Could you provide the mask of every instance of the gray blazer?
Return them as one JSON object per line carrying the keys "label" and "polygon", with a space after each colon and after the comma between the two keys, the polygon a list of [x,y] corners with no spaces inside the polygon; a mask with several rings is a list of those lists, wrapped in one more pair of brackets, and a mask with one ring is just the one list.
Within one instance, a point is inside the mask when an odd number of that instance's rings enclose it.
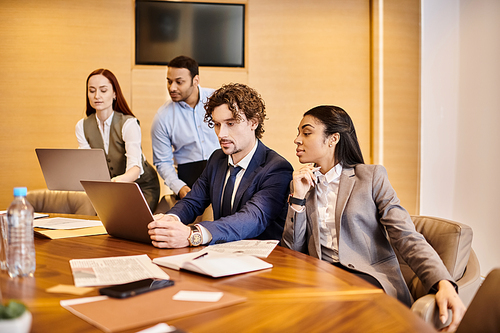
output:
{"label": "gray blazer", "polygon": [[[454,281],[435,251],[416,230],[408,212],[401,206],[398,198],[388,179],[384,166],[360,164],[353,168],[344,168],[340,177],[335,217],[339,251],[339,260],[342,265],[375,277],[383,287],[386,293],[411,307],[412,299],[401,272],[397,258],[393,246],[417,275],[428,290],[442,279]],[[299,213],[289,207],[282,240],[283,246],[321,259],[320,229],[316,198],[316,187],[307,192],[305,209]]]}

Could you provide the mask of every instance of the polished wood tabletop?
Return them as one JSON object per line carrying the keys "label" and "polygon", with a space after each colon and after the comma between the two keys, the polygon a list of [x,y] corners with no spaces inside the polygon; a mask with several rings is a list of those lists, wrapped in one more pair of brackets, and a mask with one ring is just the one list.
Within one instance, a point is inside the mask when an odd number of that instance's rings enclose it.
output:
{"label": "polished wood tabletop", "polygon": [[[163,268],[175,282],[190,281],[206,285],[219,290],[247,297],[246,302],[168,321],[171,325],[188,332],[435,332],[433,328],[415,315],[405,306],[363,280],[334,266],[306,255],[277,246],[266,260],[273,264],[273,268],[234,276],[215,279],[186,271],[179,271]],[[191,248],[177,249],[158,249],[151,245],[128,241],[106,235],[53,239],[35,238],[37,260],[36,271],[33,278],[10,278],[6,272],[0,273],[0,286],[3,299],[17,299],[23,301],[33,314],[32,332],[100,332],[100,330],[61,307],[59,300],[99,295],[97,288],[83,296],[49,293],[46,289],[60,284],[74,285],[69,259],[82,259],[145,254],[152,258],[200,250]],[[149,326],[144,326],[126,332],[136,332]]]}

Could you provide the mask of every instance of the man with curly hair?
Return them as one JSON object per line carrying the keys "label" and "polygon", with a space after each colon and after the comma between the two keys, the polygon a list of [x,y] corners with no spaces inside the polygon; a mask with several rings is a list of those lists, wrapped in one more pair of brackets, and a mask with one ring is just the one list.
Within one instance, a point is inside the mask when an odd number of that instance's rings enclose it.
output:
{"label": "man with curly hair", "polygon": [[[149,232],[153,245],[160,248],[176,248],[221,243],[245,239],[281,239],[286,213],[286,202],[293,170],[291,165],[281,156],[263,144],[260,140],[264,132],[265,106],[261,96],[253,89],[245,85],[236,83],[226,85],[214,92],[205,105],[205,121],[215,130],[221,147],[212,154],[202,174],[194,184],[191,191],[182,199],[165,215],[161,214],[155,216],[155,220],[149,224]],[[214,221],[203,221],[194,225],[189,225],[212,203]]]}

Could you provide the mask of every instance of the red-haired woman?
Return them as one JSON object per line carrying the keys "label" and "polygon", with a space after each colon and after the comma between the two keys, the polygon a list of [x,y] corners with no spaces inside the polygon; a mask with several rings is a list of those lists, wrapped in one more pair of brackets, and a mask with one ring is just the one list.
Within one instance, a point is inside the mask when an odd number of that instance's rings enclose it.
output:
{"label": "red-haired woman", "polygon": [[80,148],[86,149],[95,148],[104,148],[112,181],[127,182],[137,182],[141,189],[150,207],[154,211],[159,200],[160,188],[158,177],[156,171],[146,160],[142,153],[141,142],[141,130],[138,122],[129,107],[123,95],[117,79],[113,73],[106,69],[98,69],[89,74],[87,79],[86,118],[82,119],[77,123],[75,131]]}

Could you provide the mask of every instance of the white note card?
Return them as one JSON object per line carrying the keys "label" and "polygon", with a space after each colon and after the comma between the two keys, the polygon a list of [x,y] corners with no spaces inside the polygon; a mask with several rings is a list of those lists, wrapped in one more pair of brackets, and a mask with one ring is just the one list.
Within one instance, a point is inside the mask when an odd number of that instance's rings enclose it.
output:
{"label": "white note card", "polygon": [[173,296],[173,300],[186,301],[209,302],[215,302],[219,301],[222,297],[223,296],[223,292],[217,292],[195,291],[187,291],[181,290]]}

